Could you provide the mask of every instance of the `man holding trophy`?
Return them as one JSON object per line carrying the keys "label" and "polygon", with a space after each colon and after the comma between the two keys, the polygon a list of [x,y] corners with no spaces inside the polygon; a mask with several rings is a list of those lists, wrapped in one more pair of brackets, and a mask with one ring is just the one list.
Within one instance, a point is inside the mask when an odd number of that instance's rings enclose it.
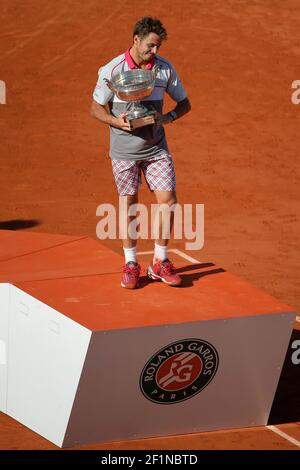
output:
{"label": "man holding trophy", "polygon": [[[137,22],[133,30],[133,46],[99,69],[99,78],[93,94],[91,113],[93,117],[110,126],[110,154],[113,172],[121,203],[120,210],[126,211],[125,215],[127,227],[132,218],[127,215],[128,207],[138,202],[138,187],[141,182],[142,171],[150,191],[154,192],[158,204],[165,204],[170,207],[176,204],[176,186],[173,160],[169,152],[163,127],[186,114],[191,107],[183,86],[172,64],[157,54],[163,40],[167,39],[167,32],[159,20],[148,17],[144,17]],[[168,239],[164,238],[161,230],[159,230],[159,238],[155,240],[155,246],[153,262],[148,268],[148,275],[153,279],[162,281],[171,286],[177,286],[182,282],[167,254]],[[136,241],[127,232],[123,239],[123,247],[125,258],[121,286],[130,289],[137,288],[141,269],[136,258]],[[163,115],[163,100],[165,91],[177,103],[176,108]],[[174,214],[169,210],[170,227],[172,227]]]}

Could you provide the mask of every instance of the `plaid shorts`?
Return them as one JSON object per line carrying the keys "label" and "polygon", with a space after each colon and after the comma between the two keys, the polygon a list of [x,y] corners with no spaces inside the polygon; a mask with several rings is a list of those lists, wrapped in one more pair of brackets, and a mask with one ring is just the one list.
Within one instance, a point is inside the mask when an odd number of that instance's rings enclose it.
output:
{"label": "plaid shorts", "polygon": [[112,159],[112,168],[119,195],[122,196],[129,195],[133,195],[137,193],[138,187],[141,183],[141,172],[143,172],[145,179],[150,191],[175,191],[176,187],[176,182],[173,158],[168,154],[162,155],[145,160],[140,160],[132,161]]}

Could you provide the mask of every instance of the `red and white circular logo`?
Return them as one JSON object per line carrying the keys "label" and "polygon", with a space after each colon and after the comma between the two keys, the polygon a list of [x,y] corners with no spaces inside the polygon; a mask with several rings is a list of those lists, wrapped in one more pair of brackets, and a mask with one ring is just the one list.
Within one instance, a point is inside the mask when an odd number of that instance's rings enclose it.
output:
{"label": "red and white circular logo", "polygon": [[188,399],[195,395],[205,388],[215,375],[218,365],[218,354],[215,348],[208,342],[198,339],[186,339],[169,344],[160,350],[148,361],[143,370],[140,379],[140,385],[142,392],[146,398],[154,402],[162,404],[168,404],[180,402]]}

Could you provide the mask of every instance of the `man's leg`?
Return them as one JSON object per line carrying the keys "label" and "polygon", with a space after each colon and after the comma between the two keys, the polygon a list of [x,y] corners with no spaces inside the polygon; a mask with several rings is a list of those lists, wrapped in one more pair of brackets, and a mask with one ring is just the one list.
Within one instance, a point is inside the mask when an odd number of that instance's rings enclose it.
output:
{"label": "man's leg", "polygon": [[[176,273],[173,265],[168,258],[167,251],[168,244],[174,220],[174,207],[172,208],[177,202],[176,193],[176,179],[173,159],[170,155],[166,154],[143,163],[142,167],[149,189],[155,193],[156,199],[162,210],[157,210],[154,230],[158,227],[158,232],[155,237],[155,249],[153,263],[148,268],[148,275],[153,279],[162,281],[172,286],[178,286],[181,282],[181,278]],[[164,233],[166,228],[167,234]]]}
{"label": "man's leg", "polygon": [[182,280],[178,274],[177,274],[174,266],[169,259],[167,252],[169,240],[169,236],[171,236],[174,220],[174,213],[175,205],[177,202],[176,191],[154,191],[158,205],[158,211],[157,209],[155,224],[157,224],[158,230],[157,236],[155,240],[153,263],[148,268],[148,276],[155,280],[161,280],[167,284],[172,286],[176,286],[180,285]]}
{"label": "man's leg", "polygon": [[128,289],[132,289],[137,288],[140,274],[140,267],[137,262],[136,257],[136,239],[132,238],[128,230],[128,226],[135,218],[135,216],[129,216],[128,213],[130,207],[138,202],[139,167],[137,162],[112,160],[112,164],[113,172],[119,195],[119,213],[120,225],[119,229],[121,238],[123,242],[123,249],[125,257],[125,264],[123,267],[121,286]]}
{"label": "man's leg", "polygon": [[174,206],[177,202],[176,191],[154,191],[156,198],[157,203],[159,206],[157,212],[157,216],[155,222],[157,225],[157,237],[155,240],[155,248],[153,262],[154,263],[159,260],[164,261],[167,257],[167,251],[169,240],[168,236],[171,235],[172,230],[174,221]]}
{"label": "man's leg", "polygon": [[[136,195],[131,195],[119,196],[119,211],[121,224],[120,227],[120,234],[123,241],[123,246],[126,262],[132,259],[126,258],[126,250],[131,250],[136,249],[137,241],[131,237],[129,231],[128,233],[128,228],[130,224],[137,216],[128,216],[128,212],[131,206],[138,203],[138,194],[134,194]],[[136,253],[135,258],[133,261],[136,261]]]}
{"label": "man's leg", "polygon": [[125,264],[123,268],[123,273],[121,282],[121,286],[128,289],[134,289],[138,287],[138,283],[140,274],[140,267],[137,262],[136,255],[136,250],[137,240],[131,237],[130,231],[128,229],[130,224],[136,217],[135,215],[131,216],[128,215],[128,212],[131,206],[132,205],[138,203],[138,198],[137,194],[133,195],[121,196],[119,198],[120,227],[120,234],[123,241],[123,248],[125,259]]}

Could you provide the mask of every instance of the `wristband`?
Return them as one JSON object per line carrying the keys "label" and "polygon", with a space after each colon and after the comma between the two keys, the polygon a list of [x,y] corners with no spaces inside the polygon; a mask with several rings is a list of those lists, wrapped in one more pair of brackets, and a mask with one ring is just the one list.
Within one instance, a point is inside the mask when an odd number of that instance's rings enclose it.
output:
{"label": "wristband", "polygon": [[177,116],[176,112],[174,111],[170,111],[168,114],[172,117],[172,121],[176,120]]}

